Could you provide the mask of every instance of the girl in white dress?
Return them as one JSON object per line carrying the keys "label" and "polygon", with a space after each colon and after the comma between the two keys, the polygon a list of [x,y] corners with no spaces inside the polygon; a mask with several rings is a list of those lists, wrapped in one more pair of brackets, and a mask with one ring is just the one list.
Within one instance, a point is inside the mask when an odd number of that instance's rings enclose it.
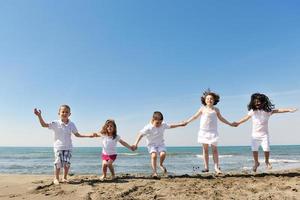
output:
{"label": "girl in white dress", "polygon": [[198,142],[202,144],[203,150],[204,167],[205,169],[201,172],[209,172],[209,156],[208,152],[209,146],[210,144],[212,149],[213,154],[214,166],[216,174],[222,173],[219,166],[219,162],[217,145],[219,136],[217,128],[217,124],[218,118],[222,122],[233,127],[234,125],[226,120],[221,114],[219,109],[214,106],[218,103],[220,98],[217,94],[208,90],[203,93],[201,100],[203,105],[193,116],[186,121],[187,124],[201,116],[200,123],[200,128],[198,134]]}
{"label": "girl in white dress", "polygon": [[250,102],[248,106],[249,111],[247,115],[239,121],[234,123],[234,125],[239,125],[243,123],[252,118],[253,124],[252,129],[252,133],[251,150],[252,148],[254,162],[253,171],[256,172],[258,167],[260,164],[258,160],[258,150],[261,145],[264,152],[265,157],[265,161],[267,169],[271,169],[272,167],[269,161],[270,149],[269,140],[268,125],[268,121],[271,115],[277,113],[294,112],[298,109],[274,109],[274,106],[266,95],[258,93],[252,94]]}

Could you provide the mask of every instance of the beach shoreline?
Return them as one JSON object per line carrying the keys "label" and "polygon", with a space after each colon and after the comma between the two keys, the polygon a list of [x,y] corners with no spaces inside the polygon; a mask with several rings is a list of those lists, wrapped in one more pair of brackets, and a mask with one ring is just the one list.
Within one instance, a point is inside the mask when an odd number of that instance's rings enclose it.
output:
{"label": "beach shoreline", "polygon": [[100,180],[98,175],[78,175],[70,176],[69,183],[57,185],[52,184],[53,176],[49,175],[38,175],[0,174],[0,199],[55,199],[70,199],[74,200],[81,199],[174,199],[299,199],[300,183],[300,168],[287,170],[258,173],[227,173],[217,176],[211,173],[207,174],[187,175],[188,174],[163,177],[154,180],[151,176],[146,176],[142,174],[119,174],[117,180],[112,180],[108,179],[103,181]]}

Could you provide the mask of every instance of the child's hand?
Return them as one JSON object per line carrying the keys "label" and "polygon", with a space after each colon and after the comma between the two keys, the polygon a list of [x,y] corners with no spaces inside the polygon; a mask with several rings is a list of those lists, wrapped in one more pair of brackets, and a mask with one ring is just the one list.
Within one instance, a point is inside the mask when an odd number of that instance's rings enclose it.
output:
{"label": "child's hand", "polygon": [[38,116],[41,116],[41,110],[37,110],[37,108],[34,109],[34,114]]}
{"label": "child's hand", "polygon": [[234,122],[230,124],[232,125],[230,126],[236,127],[240,124],[236,122]]}
{"label": "child's hand", "polygon": [[137,147],[136,145],[132,145],[131,148],[132,151],[134,151],[138,148]]}
{"label": "child's hand", "polygon": [[299,109],[294,108],[293,109],[289,109],[289,112],[293,112],[292,113],[297,111]]}
{"label": "child's hand", "polygon": [[183,121],[182,124],[182,126],[185,126],[189,123],[187,121]]}
{"label": "child's hand", "polygon": [[93,137],[98,137],[98,134],[97,133],[93,133],[92,136]]}

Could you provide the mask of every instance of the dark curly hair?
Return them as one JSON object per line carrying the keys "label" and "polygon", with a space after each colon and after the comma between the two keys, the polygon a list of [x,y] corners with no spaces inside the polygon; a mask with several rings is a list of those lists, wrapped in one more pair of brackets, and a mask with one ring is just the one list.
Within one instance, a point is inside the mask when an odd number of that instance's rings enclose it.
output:
{"label": "dark curly hair", "polygon": [[205,100],[208,95],[211,95],[213,97],[214,101],[214,105],[216,105],[220,100],[220,96],[217,94],[213,92],[212,93],[210,89],[207,89],[207,90],[203,92],[203,94],[201,98],[201,101],[203,105],[206,105]]}
{"label": "dark curly hair", "polygon": [[111,119],[108,119],[103,126],[100,132],[100,133],[104,135],[108,135],[107,130],[108,125],[111,124],[112,124],[112,125],[114,128],[113,134],[113,138],[114,140],[117,136],[117,127],[115,121]]}
{"label": "dark curly hair", "polygon": [[[251,95],[251,99],[249,104],[248,105],[248,110],[264,110],[266,112],[271,112],[275,107],[275,105],[271,103],[270,99],[264,94],[259,93],[255,93]],[[255,100],[259,100],[261,103],[260,109],[259,107],[258,109],[255,105]]]}

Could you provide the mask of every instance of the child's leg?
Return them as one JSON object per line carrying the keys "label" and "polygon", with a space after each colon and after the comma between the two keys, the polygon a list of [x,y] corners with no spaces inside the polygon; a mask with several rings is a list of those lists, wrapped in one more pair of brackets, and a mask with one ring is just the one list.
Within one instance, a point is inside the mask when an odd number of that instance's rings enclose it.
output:
{"label": "child's leg", "polygon": [[113,161],[111,160],[110,159],[107,163],[107,165],[111,173],[112,179],[116,178],[115,177],[115,173],[113,165]]}
{"label": "child's leg", "polygon": [[104,160],[102,162],[102,174],[101,179],[102,179],[106,178],[107,174],[107,165],[108,167],[107,162],[108,161]]}
{"label": "child's leg", "polygon": [[265,161],[267,169],[272,169],[272,166],[269,161],[270,151],[264,151]]}
{"label": "child's leg", "polygon": [[67,181],[67,178],[70,167],[70,165],[65,165],[64,168],[64,177],[63,181]]}
{"label": "child's leg", "polygon": [[253,151],[253,156],[254,162],[253,171],[256,172],[258,167],[260,164],[258,160],[258,151]]}
{"label": "child's leg", "polygon": [[208,163],[209,165],[209,151],[208,153],[209,149],[209,145],[207,144],[202,144],[203,150],[204,167],[207,172],[209,168]]}
{"label": "child's leg", "polygon": [[59,168],[56,166],[54,166],[55,170],[55,175],[54,184],[57,184],[55,185],[59,184],[59,178],[60,172],[60,168]]}
{"label": "child's leg", "polygon": [[222,173],[219,167],[219,161],[218,150],[216,145],[211,145],[212,150],[213,154],[214,166],[216,173]]}
{"label": "child's leg", "polygon": [[151,164],[153,172],[153,176],[157,176],[157,168],[156,170],[157,166],[157,163],[156,165],[157,159],[157,152],[152,152],[151,155]]}
{"label": "child's leg", "polygon": [[167,174],[167,170],[166,167],[164,167],[163,163],[165,159],[166,155],[166,153],[167,152],[164,151],[160,152],[160,167],[162,170],[165,176]]}

